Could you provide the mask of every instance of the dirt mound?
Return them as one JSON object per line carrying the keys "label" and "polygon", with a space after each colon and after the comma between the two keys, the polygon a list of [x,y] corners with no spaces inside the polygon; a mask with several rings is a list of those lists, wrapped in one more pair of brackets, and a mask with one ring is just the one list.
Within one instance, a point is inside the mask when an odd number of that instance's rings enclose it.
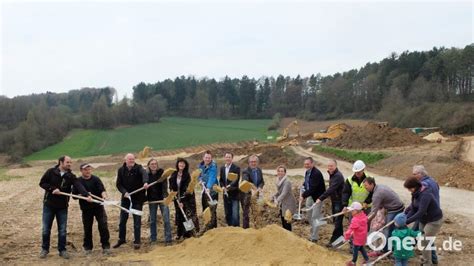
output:
{"label": "dirt mound", "polygon": [[419,136],[407,129],[385,127],[381,127],[378,125],[373,123],[369,123],[363,127],[354,127],[328,143],[329,146],[352,149],[373,148],[380,148],[404,146],[419,144],[427,142]]}
{"label": "dirt mound", "polygon": [[191,238],[178,245],[164,248],[158,247],[145,254],[122,254],[110,260],[117,262],[124,262],[129,261],[138,262],[147,262],[157,265],[231,265],[235,264],[252,265],[300,265],[305,264],[322,265],[326,264],[341,265],[347,261],[348,257],[333,251],[328,250],[301,238],[277,225],[270,225],[258,230],[252,229],[244,229],[237,227],[228,227],[213,229],[200,238]]}
{"label": "dirt mound", "polygon": [[438,178],[441,186],[442,185],[459,188],[470,190],[474,190],[474,175],[473,177],[474,169],[474,163],[461,161],[458,161],[449,168],[444,175],[440,175]]}
{"label": "dirt mound", "polygon": [[437,142],[446,141],[448,138],[445,137],[440,134],[440,132],[434,132],[422,138],[424,139],[431,142]]}

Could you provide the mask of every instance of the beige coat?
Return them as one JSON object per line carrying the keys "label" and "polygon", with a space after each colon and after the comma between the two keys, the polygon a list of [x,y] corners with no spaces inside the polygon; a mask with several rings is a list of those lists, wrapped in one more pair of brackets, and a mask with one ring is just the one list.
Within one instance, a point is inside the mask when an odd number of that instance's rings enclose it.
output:
{"label": "beige coat", "polygon": [[282,182],[278,182],[278,177],[277,180],[277,192],[274,196],[274,197],[280,206],[281,206],[282,214],[285,215],[286,210],[290,210],[291,213],[294,214],[297,212],[297,202],[292,192],[292,186],[291,181],[287,178]]}

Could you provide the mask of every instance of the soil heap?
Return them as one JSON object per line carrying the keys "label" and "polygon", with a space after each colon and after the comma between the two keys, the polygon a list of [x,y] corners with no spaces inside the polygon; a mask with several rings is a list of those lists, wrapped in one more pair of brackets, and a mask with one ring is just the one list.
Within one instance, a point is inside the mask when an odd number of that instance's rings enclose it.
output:
{"label": "soil heap", "polygon": [[420,144],[427,142],[419,136],[407,129],[387,127],[381,127],[374,123],[369,123],[363,127],[354,127],[328,143],[328,145],[334,147],[352,149],[375,148],[382,148],[404,146]]}
{"label": "soil heap", "polygon": [[220,265],[236,264],[267,265],[300,265],[304,264],[323,265],[343,265],[350,257],[326,249],[301,238],[277,225],[270,225],[260,229],[243,229],[239,227],[222,227],[211,230],[201,237],[188,239],[180,244],[169,247],[157,247],[148,253],[136,254],[124,254],[111,258],[112,261],[149,263],[157,265]]}

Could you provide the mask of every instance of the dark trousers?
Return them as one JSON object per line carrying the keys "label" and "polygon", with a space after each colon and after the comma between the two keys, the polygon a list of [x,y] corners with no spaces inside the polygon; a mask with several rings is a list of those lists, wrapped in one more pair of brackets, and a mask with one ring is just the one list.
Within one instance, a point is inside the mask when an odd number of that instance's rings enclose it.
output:
{"label": "dark trousers", "polygon": [[50,245],[50,237],[52,225],[54,218],[56,218],[57,225],[58,229],[58,251],[60,252],[66,250],[67,223],[68,210],[67,207],[59,209],[50,207],[43,203],[42,227],[42,249],[49,251]]}
{"label": "dark trousers", "polygon": [[240,205],[239,199],[233,199],[226,196],[224,196],[224,205],[225,215],[226,221],[229,226],[236,226],[236,227],[240,226],[240,212],[239,203]]}
{"label": "dark trousers", "polygon": [[[344,216],[342,215],[338,216],[333,218],[334,225],[334,229],[330,240],[331,243],[335,241],[338,238],[343,235],[343,220]],[[342,211],[342,202],[338,201],[333,201],[332,204],[332,214],[334,214],[338,213]]]}
{"label": "dark trousers", "polygon": [[[119,240],[123,242],[125,242],[126,238],[126,226],[129,215],[129,213],[122,210],[120,213],[119,232]],[[141,240],[140,241],[141,235],[141,216],[137,215],[133,215],[134,229],[134,244],[140,244]],[[122,199],[121,204],[121,206],[127,209],[129,209],[130,204],[130,200],[128,199]],[[143,207],[142,203],[135,202],[132,204],[132,208],[138,210],[142,210],[142,206]]]}
{"label": "dark trousers", "polygon": [[251,194],[249,193],[245,193],[241,192],[240,195],[240,201],[242,209],[242,213],[243,217],[242,222],[242,227],[245,229],[249,228],[249,216],[251,200]]}
{"label": "dark trousers", "polygon": [[281,218],[282,223],[282,227],[287,230],[290,231],[292,231],[292,227],[291,223],[289,223],[286,221],[282,212],[282,209],[280,208],[279,214]]}
{"label": "dark trousers", "polygon": [[365,246],[358,246],[354,245],[353,248],[353,257],[352,262],[355,263],[357,262],[358,254],[359,250],[360,251],[365,261],[368,261],[369,259],[366,251],[364,247]]}
{"label": "dark trousers", "polygon": [[107,216],[105,210],[103,206],[98,207],[82,211],[82,218],[84,230],[84,237],[83,248],[86,250],[93,250],[93,242],[92,233],[94,218],[96,219],[100,236],[100,239],[103,249],[109,249],[110,245],[109,241],[110,237],[107,221]]}
{"label": "dark trousers", "polygon": [[[208,202],[210,201],[210,200],[206,193],[204,191],[201,196],[202,204],[202,208],[203,212],[208,206],[210,208],[211,214],[211,220],[209,224],[205,225],[205,230],[208,230],[213,228],[217,228],[217,214],[216,216],[217,205],[213,206],[210,206]],[[210,194],[212,199],[218,201],[218,194],[212,191],[211,192]]]}

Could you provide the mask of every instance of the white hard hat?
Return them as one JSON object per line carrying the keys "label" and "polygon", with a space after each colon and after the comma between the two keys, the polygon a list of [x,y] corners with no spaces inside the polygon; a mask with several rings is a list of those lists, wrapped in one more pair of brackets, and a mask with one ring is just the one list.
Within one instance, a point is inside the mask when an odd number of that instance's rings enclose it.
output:
{"label": "white hard hat", "polygon": [[353,165],[352,171],[355,172],[359,172],[365,169],[366,165],[365,164],[362,160],[357,160]]}

